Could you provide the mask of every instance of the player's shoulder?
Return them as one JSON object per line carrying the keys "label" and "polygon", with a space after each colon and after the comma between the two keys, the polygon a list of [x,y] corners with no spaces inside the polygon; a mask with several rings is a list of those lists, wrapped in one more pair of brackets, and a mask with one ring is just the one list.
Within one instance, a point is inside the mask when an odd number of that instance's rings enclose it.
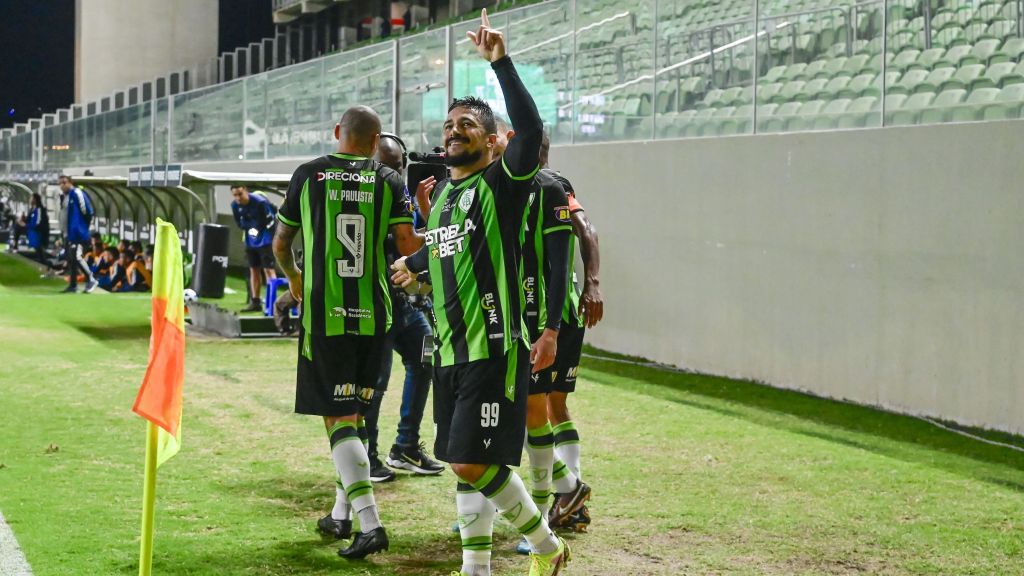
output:
{"label": "player's shoulder", "polygon": [[293,178],[307,178],[311,175],[319,171],[321,171],[330,166],[328,156],[321,156],[308,161],[298,166],[293,173]]}
{"label": "player's shoulder", "polygon": [[544,168],[539,172],[546,175],[558,182],[567,194],[575,194],[575,191],[570,181],[562,174],[550,168]]}
{"label": "player's shoulder", "polygon": [[406,187],[405,182],[400,173],[392,168],[383,164],[378,163],[379,164],[377,171],[382,180],[388,184],[392,189],[400,191]]}

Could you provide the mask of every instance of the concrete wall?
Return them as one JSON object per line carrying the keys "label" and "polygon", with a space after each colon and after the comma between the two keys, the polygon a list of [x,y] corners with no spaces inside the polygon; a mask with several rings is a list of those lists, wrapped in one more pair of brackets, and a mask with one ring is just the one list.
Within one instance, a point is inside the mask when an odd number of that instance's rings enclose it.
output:
{"label": "concrete wall", "polygon": [[857,131],[560,147],[551,150],[552,164],[571,178],[601,237],[605,321],[586,338],[596,346],[708,373],[758,380],[821,395],[1019,433],[1024,432],[1024,171],[1024,122],[1006,122]]}
{"label": "concrete wall", "polygon": [[218,2],[209,0],[76,0],[76,103],[92,101],[133,85],[206,60],[217,55],[218,29]]}

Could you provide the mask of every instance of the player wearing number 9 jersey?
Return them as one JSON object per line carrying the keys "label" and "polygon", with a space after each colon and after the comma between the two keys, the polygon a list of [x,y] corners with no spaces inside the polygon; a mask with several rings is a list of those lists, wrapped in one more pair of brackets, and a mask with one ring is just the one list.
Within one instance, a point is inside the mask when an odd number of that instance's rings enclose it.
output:
{"label": "player wearing number 9 jersey", "polygon": [[[350,547],[339,551],[343,557],[360,558],[388,547],[387,536],[379,521],[369,476],[369,460],[364,444],[363,412],[369,407],[379,370],[384,337],[391,324],[391,305],[384,242],[390,229],[400,252],[407,255],[422,246],[422,238],[414,233],[407,188],[398,173],[371,158],[377,150],[381,129],[380,119],[372,109],[359,105],[346,111],[334,132],[339,141],[338,152],[311,161],[296,169],[277,217],[281,223],[274,240],[274,253],[289,279],[291,293],[302,303],[297,372],[295,412],[323,416],[340,482],[333,512],[318,524],[322,530],[343,538],[351,532],[350,510],[359,514],[361,530]],[[304,260],[301,272],[295,265],[290,245],[301,229]]]}

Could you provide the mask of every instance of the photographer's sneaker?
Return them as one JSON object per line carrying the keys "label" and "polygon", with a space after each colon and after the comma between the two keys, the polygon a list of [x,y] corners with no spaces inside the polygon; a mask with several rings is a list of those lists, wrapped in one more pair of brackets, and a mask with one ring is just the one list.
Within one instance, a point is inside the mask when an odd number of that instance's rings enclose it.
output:
{"label": "photographer's sneaker", "polygon": [[378,482],[380,483],[393,481],[396,477],[395,472],[383,464],[375,455],[370,458],[370,480],[373,482]]}
{"label": "photographer's sneaker", "polygon": [[396,444],[392,446],[391,450],[386,460],[387,464],[391,467],[410,471],[420,475],[436,475],[441,473],[445,469],[444,465],[426,455],[425,450],[425,445],[421,443],[417,446],[409,446],[403,447]]}

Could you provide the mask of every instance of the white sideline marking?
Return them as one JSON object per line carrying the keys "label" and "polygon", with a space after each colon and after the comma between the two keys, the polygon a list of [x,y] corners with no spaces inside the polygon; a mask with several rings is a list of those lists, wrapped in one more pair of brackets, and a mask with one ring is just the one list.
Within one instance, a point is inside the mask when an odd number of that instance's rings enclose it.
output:
{"label": "white sideline marking", "polygon": [[7,576],[32,576],[32,571],[13,533],[4,518],[2,513],[0,513],[0,574]]}

